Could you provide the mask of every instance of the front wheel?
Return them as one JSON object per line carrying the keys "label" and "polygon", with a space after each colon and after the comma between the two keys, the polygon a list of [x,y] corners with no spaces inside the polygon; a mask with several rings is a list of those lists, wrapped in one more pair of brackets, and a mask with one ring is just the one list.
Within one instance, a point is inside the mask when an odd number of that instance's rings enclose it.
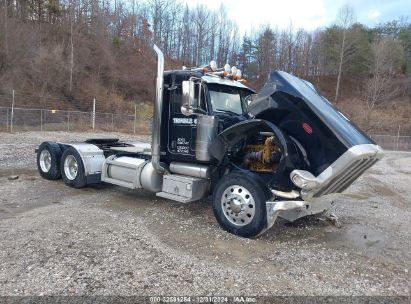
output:
{"label": "front wheel", "polygon": [[62,156],[60,166],[61,175],[65,184],[71,187],[76,188],[80,188],[84,187],[87,183],[84,166],[82,159],[78,152],[73,148],[69,146],[64,152]]}
{"label": "front wheel", "polygon": [[267,224],[266,213],[266,197],[264,189],[259,183],[246,174],[242,174],[235,172],[224,176],[218,183],[213,195],[213,209],[215,217],[221,226],[226,230],[234,234],[244,237],[252,237],[258,235],[263,231]]}

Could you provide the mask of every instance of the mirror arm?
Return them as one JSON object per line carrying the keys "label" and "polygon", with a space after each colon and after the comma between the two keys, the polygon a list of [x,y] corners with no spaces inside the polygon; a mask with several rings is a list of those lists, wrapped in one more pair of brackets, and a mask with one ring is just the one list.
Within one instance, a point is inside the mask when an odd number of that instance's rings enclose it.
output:
{"label": "mirror arm", "polygon": [[181,106],[181,113],[186,116],[189,116],[195,114],[203,114],[207,115],[208,114],[207,111],[204,110],[200,108],[195,108],[186,104]]}

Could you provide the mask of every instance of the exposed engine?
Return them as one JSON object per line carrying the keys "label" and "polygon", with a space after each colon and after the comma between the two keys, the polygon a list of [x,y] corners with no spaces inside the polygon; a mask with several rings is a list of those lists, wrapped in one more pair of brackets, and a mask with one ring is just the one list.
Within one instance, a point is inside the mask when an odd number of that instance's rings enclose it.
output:
{"label": "exposed engine", "polygon": [[256,172],[276,172],[282,155],[282,151],[276,142],[276,138],[273,133],[265,132],[261,132],[253,136],[249,137],[244,141],[242,145],[237,148],[235,153],[234,153],[236,161],[235,162],[245,169]]}

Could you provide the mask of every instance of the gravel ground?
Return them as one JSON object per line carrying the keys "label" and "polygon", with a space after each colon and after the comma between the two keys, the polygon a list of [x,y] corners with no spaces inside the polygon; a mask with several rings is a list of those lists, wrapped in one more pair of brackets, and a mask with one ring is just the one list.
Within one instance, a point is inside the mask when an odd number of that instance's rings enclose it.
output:
{"label": "gravel ground", "polygon": [[[214,218],[209,200],[185,204],[168,201],[145,191],[133,191],[110,185],[97,185],[79,190],[66,187],[62,181],[48,181],[41,179],[35,170],[35,148],[42,140],[81,140],[92,137],[115,137],[145,140],[149,138],[120,134],[94,134],[53,132],[47,133],[32,132],[16,134],[0,133],[2,152],[0,158],[0,295],[257,295],[410,295],[410,249],[411,154],[388,152],[386,156],[348,189],[345,195],[337,199],[332,212],[338,216],[341,224],[340,229],[319,217],[301,219],[291,224],[279,219],[270,231],[257,239],[243,239],[227,233],[220,229]],[[18,180],[9,180],[8,176],[18,174]]]}

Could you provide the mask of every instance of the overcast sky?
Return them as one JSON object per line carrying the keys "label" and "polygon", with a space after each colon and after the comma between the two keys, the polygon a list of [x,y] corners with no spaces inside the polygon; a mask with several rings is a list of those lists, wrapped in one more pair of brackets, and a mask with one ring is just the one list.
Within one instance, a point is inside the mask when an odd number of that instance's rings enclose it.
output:
{"label": "overcast sky", "polygon": [[301,27],[307,30],[313,30],[319,27],[328,26],[334,22],[339,8],[346,4],[354,8],[357,21],[370,26],[386,21],[403,17],[411,16],[411,0],[302,0],[195,0],[185,0],[189,5],[194,7],[198,4],[203,4],[214,10],[218,10],[221,4],[224,4],[228,12],[228,17],[236,21],[242,34],[249,32],[252,28],[257,29],[263,24],[269,24],[274,27],[283,28],[287,27],[291,21],[295,28]]}

